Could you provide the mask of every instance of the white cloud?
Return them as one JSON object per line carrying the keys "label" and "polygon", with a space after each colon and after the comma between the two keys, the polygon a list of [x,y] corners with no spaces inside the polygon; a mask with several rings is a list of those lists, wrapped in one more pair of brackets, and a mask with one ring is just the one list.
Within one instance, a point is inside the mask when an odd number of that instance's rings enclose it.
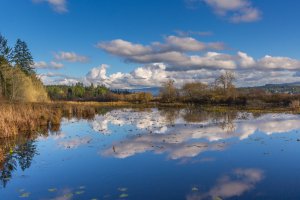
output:
{"label": "white cloud", "polygon": [[88,61],[88,57],[76,54],[77,53],[71,52],[66,52],[62,51],[58,53],[54,53],[56,54],[54,55],[56,60],[59,60],[71,62],[86,62]]}
{"label": "white cloud", "polygon": [[61,63],[53,61],[51,61],[50,63],[50,67],[51,66],[54,68],[58,69],[63,67],[64,65]]}
{"label": "white cloud", "polygon": [[168,51],[173,52],[171,51],[186,52],[201,51],[213,49],[216,50],[221,50],[225,49],[225,45],[224,44],[219,42],[215,43],[210,43],[206,44],[191,37],[181,37],[173,36],[169,36],[165,38],[165,43],[162,44],[157,42],[152,45],[154,49],[158,48],[157,52],[163,52]]}
{"label": "white cloud", "polygon": [[53,9],[55,12],[62,13],[68,12],[67,5],[67,0],[31,0],[35,3],[47,2]]}
{"label": "white cloud", "polygon": [[36,69],[60,69],[64,67],[64,65],[63,64],[58,62],[52,61],[49,63],[48,63],[44,61],[38,61],[40,62],[35,62],[33,66]]}
{"label": "white cloud", "polygon": [[[109,53],[120,57],[127,61],[138,63],[150,64],[151,63],[163,63],[167,65],[169,70],[181,70],[212,69],[222,69],[233,70],[246,69],[269,70],[300,70],[300,61],[298,60],[286,57],[274,57],[269,55],[257,60],[243,52],[238,51],[236,55],[215,52],[197,53],[200,51],[206,51],[210,49],[221,50],[225,48],[225,44],[216,42],[212,43],[203,43],[191,37],[187,37],[167,36],[164,43],[155,42],[150,45],[134,44],[130,42],[117,40],[113,40],[110,42],[102,42],[98,44],[98,47]],[[190,53],[194,51],[194,55]]]}
{"label": "white cloud", "polygon": [[92,83],[98,85],[105,85],[111,88],[124,88],[122,89],[129,88],[150,87],[154,87],[166,80],[167,76],[165,71],[166,67],[165,65],[160,63],[148,65],[141,67],[137,68],[129,73],[122,73],[120,72],[109,75],[107,75],[107,69],[108,65],[103,64],[98,67],[91,69],[84,78],[83,82],[87,84]]}
{"label": "white cloud", "polygon": [[49,72],[47,73],[39,74],[38,76],[41,81],[46,85],[73,85],[82,80],[80,78],[72,77],[61,73],[57,73]]}
{"label": "white cloud", "polygon": [[150,55],[160,57],[160,56],[172,54],[174,52],[190,52],[210,50],[221,50],[225,48],[224,44],[220,42],[209,43],[205,43],[197,40],[195,38],[189,37],[168,36],[164,39],[164,43],[156,42],[151,43],[153,44],[148,45],[136,44],[120,39],[104,42],[98,42],[97,47],[102,49],[107,52],[117,56],[126,57],[134,57]]}
{"label": "white cloud", "polygon": [[102,42],[97,44],[97,47],[102,49],[115,55],[122,56],[142,55],[145,54],[149,53],[153,50],[150,47],[144,46],[140,44],[134,44],[130,42],[121,39],[117,39],[107,42]]}
{"label": "white cloud", "polygon": [[261,11],[252,5],[252,2],[249,0],[185,0],[188,8],[195,8],[200,5],[199,4],[203,2],[213,9],[214,13],[234,23],[251,22],[253,22],[261,19]]}
{"label": "white cloud", "polygon": [[[41,79],[46,84],[74,84],[78,82],[82,82],[87,85],[93,84],[98,85],[105,85],[111,88],[118,89],[128,89],[150,87],[160,87],[162,83],[170,79],[174,80],[176,85],[179,87],[185,83],[188,82],[200,81],[206,83],[213,83],[215,79],[225,71],[222,69],[214,69],[196,68],[192,70],[187,70],[177,71],[172,68],[171,69],[162,63],[155,63],[141,66],[128,73],[119,72],[111,74],[107,74],[107,65],[101,65],[98,67],[93,68],[83,77],[71,77],[61,74],[48,73],[40,75]],[[235,62],[227,62],[233,65],[241,65],[242,67],[236,70],[235,73],[237,78],[236,85],[239,86],[252,86],[263,85],[271,83],[288,83],[300,81],[300,77],[297,75],[297,71],[285,70],[282,69],[273,71],[267,68],[260,69],[250,67],[253,65],[253,60],[244,54],[241,54],[243,58],[239,59]]]}
{"label": "white cloud", "polygon": [[35,62],[33,66],[35,68],[44,68],[48,67],[47,63],[44,61],[38,61],[40,62]]}
{"label": "white cloud", "polygon": [[258,61],[258,65],[263,66],[264,66],[265,69],[279,69],[296,70],[300,70],[300,61],[298,60],[287,57],[274,57],[267,55]]}
{"label": "white cloud", "polygon": [[[159,42],[153,42],[148,45],[136,44],[122,40],[114,40],[106,42],[99,42],[98,47],[113,55],[118,56],[127,61],[143,64],[130,72],[119,72],[111,74],[107,74],[108,65],[104,64],[97,67],[92,68],[85,76],[76,78],[64,76],[56,77],[45,74],[41,77],[45,84],[73,84],[80,81],[87,85],[92,83],[96,85],[105,85],[111,88],[118,89],[127,89],[149,87],[159,87],[161,84],[169,79],[173,79],[176,85],[180,86],[187,82],[199,81],[210,84],[225,70],[234,70],[237,77],[236,86],[254,86],[272,83],[288,83],[300,81],[299,73],[300,69],[300,60],[294,59],[288,57],[274,56],[267,55],[261,58],[256,59],[244,52],[239,51],[234,54],[223,53],[211,51],[206,52],[209,48],[218,49],[224,49],[224,43],[204,43],[191,37],[187,37],[167,36],[163,43]],[[87,57],[78,55],[72,52],[61,52],[55,55],[56,60],[64,60],[72,62],[83,62],[87,60]],[[54,68],[62,67],[61,63],[52,62],[48,65],[42,61],[36,63],[36,67],[43,68],[50,66]]]}

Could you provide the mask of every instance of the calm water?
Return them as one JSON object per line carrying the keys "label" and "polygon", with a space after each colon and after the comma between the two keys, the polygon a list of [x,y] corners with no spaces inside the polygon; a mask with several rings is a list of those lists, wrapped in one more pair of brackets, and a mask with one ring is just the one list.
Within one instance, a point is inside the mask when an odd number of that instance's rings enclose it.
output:
{"label": "calm water", "polygon": [[7,151],[6,160],[0,167],[1,176],[0,195],[1,200],[27,199],[34,200],[71,200],[112,200],[121,199],[144,200],[185,200],[258,199],[267,200],[300,199],[300,116],[288,114],[269,114],[255,115],[243,112],[215,113],[202,112],[198,110],[161,110],[155,109],[143,110],[121,109],[110,111],[97,116],[92,120],[64,119],[59,130],[44,134],[1,141],[0,146]]}

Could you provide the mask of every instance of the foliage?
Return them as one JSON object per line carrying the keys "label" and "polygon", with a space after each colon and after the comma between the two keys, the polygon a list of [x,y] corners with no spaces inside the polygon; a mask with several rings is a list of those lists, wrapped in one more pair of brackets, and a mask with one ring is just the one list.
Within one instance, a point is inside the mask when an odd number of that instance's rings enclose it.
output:
{"label": "foliage", "polygon": [[0,34],[0,99],[3,99],[13,101],[31,102],[46,101],[48,100],[48,96],[44,87],[41,81],[39,80],[32,67],[33,61],[31,54],[25,42],[18,39],[13,52],[9,46],[8,48],[7,40]]}
{"label": "foliage", "polygon": [[26,43],[27,42],[21,41],[23,40],[18,39],[16,43],[13,51],[13,55],[12,60],[16,66],[20,68],[26,75],[31,75],[35,73],[34,71],[33,64],[34,64],[32,56],[30,52]]}
{"label": "foliage", "polygon": [[72,86],[62,85],[52,85],[46,86],[47,91],[52,101],[53,100],[58,100],[81,101],[97,101],[101,102],[110,101],[125,101],[139,103],[149,103],[153,98],[152,94],[150,93],[138,92],[140,93],[131,93],[125,90],[121,91],[122,90],[111,90],[103,85],[99,85],[95,86],[92,83],[90,86],[86,86],[82,83],[78,83]]}

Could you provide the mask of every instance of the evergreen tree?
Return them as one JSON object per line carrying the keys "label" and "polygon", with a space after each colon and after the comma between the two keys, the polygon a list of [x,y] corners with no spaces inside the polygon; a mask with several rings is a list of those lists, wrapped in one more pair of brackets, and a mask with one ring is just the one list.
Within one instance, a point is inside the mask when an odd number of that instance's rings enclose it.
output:
{"label": "evergreen tree", "polygon": [[17,67],[19,67],[25,74],[30,75],[35,74],[34,68],[32,67],[34,63],[33,60],[32,56],[30,52],[26,43],[27,42],[21,41],[23,40],[18,39],[14,48],[13,55],[13,61]]}
{"label": "evergreen tree", "polygon": [[2,60],[6,60],[8,63],[11,59],[12,53],[12,50],[8,45],[7,39],[3,36],[2,36],[0,32],[0,63],[4,61]]}

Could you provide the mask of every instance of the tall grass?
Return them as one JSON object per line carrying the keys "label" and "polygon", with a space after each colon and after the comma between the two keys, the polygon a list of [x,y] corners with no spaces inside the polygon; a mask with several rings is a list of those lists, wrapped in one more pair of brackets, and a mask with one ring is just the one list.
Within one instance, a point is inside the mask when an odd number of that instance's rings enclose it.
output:
{"label": "tall grass", "polygon": [[0,137],[9,137],[17,134],[21,132],[34,131],[40,129],[41,126],[46,126],[48,127],[60,123],[61,115],[58,110],[45,106],[33,104],[5,104],[0,105]]}
{"label": "tall grass", "polygon": [[47,130],[51,130],[55,131],[59,130],[60,124],[62,117],[70,118],[75,117],[81,119],[91,119],[98,113],[103,112],[104,108],[125,106],[129,106],[131,103],[123,102],[60,102],[38,103],[10,103],[2,102],[0,105],[0,138],[10,137],[19,134],[27,132]]}

